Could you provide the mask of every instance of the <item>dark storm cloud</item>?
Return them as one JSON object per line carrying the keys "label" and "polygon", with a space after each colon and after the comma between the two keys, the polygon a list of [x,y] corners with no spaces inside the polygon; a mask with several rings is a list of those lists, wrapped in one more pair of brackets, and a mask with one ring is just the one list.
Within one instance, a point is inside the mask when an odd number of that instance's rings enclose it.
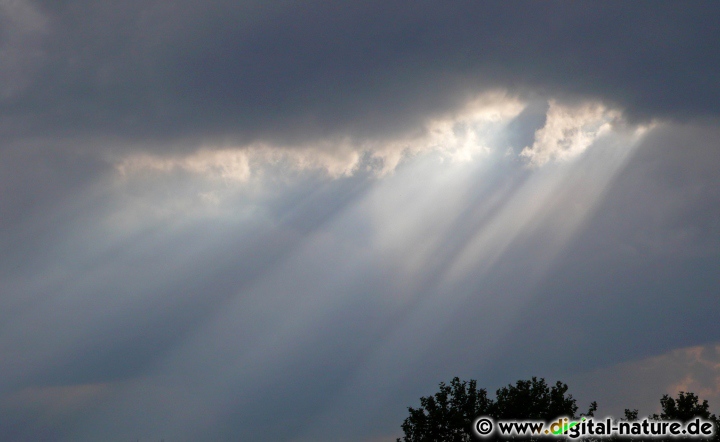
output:
{"label": "dark storm cloud", "polygon": [[175,148],[192,148],[205,141],[247,141],[259,138],[283,142],[313,139],[330,134],[347,134],[369,138],[416,129],[422,118],[451,110],[479,90],[495,87],[509,88],[513,93],[598,98],[626,109],[633,118],[694,118],[719,114],[720,90],[715,74],[720,67],[715,43],[720,39],[720,6],[715,2],[678,3],[662,2],[552,2],[532,3],[480,2],[371,2],[332,4],[325,2],[139,2],[105,3],[77,2],[35,2],[35,19],[7,20],[5,48],[37,54],[31,59],[16,57],[10,60],[21,75],[6,75],[1,110],[4,120],[2,131],[6,142],[17,137],[60,136],[105,147],[131,145],[139,149],[173,140]]}

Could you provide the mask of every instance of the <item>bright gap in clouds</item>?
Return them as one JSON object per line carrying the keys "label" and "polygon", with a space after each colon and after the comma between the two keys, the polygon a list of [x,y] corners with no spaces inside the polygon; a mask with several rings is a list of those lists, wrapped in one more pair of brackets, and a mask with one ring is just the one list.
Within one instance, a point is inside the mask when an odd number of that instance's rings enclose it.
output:
{"label": "bright gap in clouds", "polygon": [[[624,127],[620,114],[597,103],[567,106],[551,101],[541,126],[521,128],[530,135],[527,145],[509,145],[509,128],[527,108],[527,104],[499,93],[482,96],[454,115],[433,119],[416,135],[383,143],[333,139],[305,146],[254,145],[204,149],[177,158],[137,155],[119,160],[116,176],[86,203],[95,215],[87,225],[74,226],[64,243],[53,244],[48,252],[54,267],[44,267],[45,286],[65,287],[45,304],[29,308],[4,331],[2,344],[22,362],[5,371],[24,387],[5,400],[5,407],[21,407],[30,395],[47,397],[48,413],[56,413],[62,392],[77,389],[78,404],[52,425],[75,419],[72,409],[91,414],[93,424],[66,428],[72,439],[89,440],[112,432],[120,439],[139,435],[177,440],[218,435],[289,438],[289,427],[276,427],[266,416],[289,413],[293,434],[319,441],[344,431],[397,427],[396,414],[406,378],[415,374],[417,384],[433,385],[449,367],[456,373],[475,370],[503,357],[503,338],[554,259],[592,213],[612,179],[625,164],[645,129]],[[23,323],[45,323],[52,321],[38,336],[61,330],[49,346],[22,345]],[[484,339],[457,340],[456,320],[478,301],[484,305],[470,331]],[[440,347],[446,347],[444,362],[428,366],[424,361]],[[70,264],[59,259],[62,255],[79,257]],[[38,380],[52,385],[46,392]],[[91,411],[81,404],[96,404]],[[313,407],[300,407],[306,399]]]}
{"label": "bright gap in clouds", "polygon": [[526,104],[501,92],[485,93],[470,102],[454,114],[429,120],[417,133],[403,138],[391,140],[356,140],[340,136],[301,145],[277,146],[262,142],[241,146],[207,146],[189,155],[160,157],[141,153],[119,159],[116,167],[121,176],[128,176],[143,171],[170,172],[179,170],[200,176],[215,177],[227,182],[247,182],[253,178],[259,178],[269,166],[278,166],[287,170],[314,170],[323,171],[333,179],[369,171],[380,176],[393,172],[403,159],[431,152],[440,152],[445,159],[456,161],[468,161],[480,154],[486,153],[505,125],[522,111]]}

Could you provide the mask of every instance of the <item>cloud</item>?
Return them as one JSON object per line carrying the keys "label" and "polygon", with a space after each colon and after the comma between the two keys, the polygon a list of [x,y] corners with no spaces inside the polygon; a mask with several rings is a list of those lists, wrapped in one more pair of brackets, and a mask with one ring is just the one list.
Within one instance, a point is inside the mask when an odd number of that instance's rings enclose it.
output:
{"label": "cloud", "polygon": [[4,147],[31,138],[47,144],[69,143],[96,152],[189,153],[206,146],[249,146],[260,143],[282,146],[302,146],[323,140],[351,139],[354,144],[382,147],[384,141],[405,138],[423,128],[426,122],[457,111],[476,95],[501,88],[527,101],[533,98],[600,101],[610,109],[620,109],[629,120],[716,118],[719,91],[713,75],[718,62],[711,44],[719,35],[712,19],[717,5],[709,2],[687,7],[676,5],[615,4],[601,5],[555,3],[550,5],[460,4],[445,5],[371,2],[340,8],[321,2],[288,3],[274,6],[259,2],[183,2],[170,5],[157,1],[116,4],[25,2],[6,2],[6,32],[9,36],[3,54],[5,96],[0,104]]}
{"label": "cloud", "polygon": [[196,153],[177,159],[155,157],[145,154],[134,155],[124,159],[117,167],[119,173],[124,177],[137,170],[149,170],[169,172],[175,169],[181,169],[193,173],[215,175],[223,179],[243,182],[249,180],[250,172],[248,153],[242,150],[203,150]]}
{"label": "cloud", "polygon": [[205,147],[195,152],[161,156],[143,152],[118,157],[115,167],[122,176],[127,177],[134,173],[143,171],[168,172],[180,170],[207,177],[216,177],[227,181],[246,182],[254,175],[262,174],[264,169],[277,165],[296,170],[320,170],[335,178],[352,175],[359,170],[370,170],[381,176],[393,172],[403,159],[430,152],[438,152],[450,161],[468,161],[497,147],[499,133],[525,108],[526,104],[500,91],[492,91],[476,97],[452,114],[428,120],[417,133],[407,137],[370,142],[348,138],[330,138],[299,145],[278,145],[260,143],[231,147]]}
{"label": "cloud", "polygon": [[577,391],[582,397],[593,398],[598,401],[600,416],[607,414],[622,418],[624,409],[638,409],[640,417],[661,412],[660,399],[665,393],[675,398],[679,392],[694,392],[701,400],[708,400],[711,413],[717,414],[720,403],[720,347],[716,344],[705,345],[674,349],[663,354],[610,366],[571,376],[569,384],[581,386]]}
{"label": "cloud", "polygon": [[574,106],[565,106],[552,99],[549,104],[545,125],[536,131],[534,145],[524,148],[520,155],[526,158],[534,165],[541,165],[552,160],[566,160],[577,156],[590,146],[595,140],[610,131],[613,120],[618,120],[621,116],[620,112],[606,109],[601,103],[586,103]]}
{"label": "cloud", "polygon": [[75,410],[80,409],[97,400],[99,396],[105,396],[112,386],[107,384],[84,384],[82,385],[31,387],[10,394],[2,399],[2,407],[11,410],[22,408],[34,409],[56,414],[71,413]]}
{"label": "cloud", "polygon": [[0,2],[0,29],[2,29],[2,43],[0,43],[0,59],[2,63],[0,67],[0,97],[5,100],[19,94],[32,84],[32,80],[42,62],[47,56],[42,44],[48,33],[48,20],[45,14],[31,2],[21,0],[17,1],[6,1]]}

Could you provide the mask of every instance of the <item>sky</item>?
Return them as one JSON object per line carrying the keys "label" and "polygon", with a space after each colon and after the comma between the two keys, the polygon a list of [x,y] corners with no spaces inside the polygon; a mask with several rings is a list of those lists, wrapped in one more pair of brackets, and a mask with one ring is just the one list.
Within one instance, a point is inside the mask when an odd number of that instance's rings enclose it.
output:
{"label": "sky", "polygon": [[597,400],[599,415],[621,416],[624,408],[639,408],[641,416],[657,412],[661,395],[693,390],[720,414],[720,81],[720,2],[628,2],[232,1],[170,1],[0,0],[0,441],[319,441],[386,442],[399,437],[407,409],[454,377],[473,379],[489,391],[534,376],[566,382],[581,411]]}

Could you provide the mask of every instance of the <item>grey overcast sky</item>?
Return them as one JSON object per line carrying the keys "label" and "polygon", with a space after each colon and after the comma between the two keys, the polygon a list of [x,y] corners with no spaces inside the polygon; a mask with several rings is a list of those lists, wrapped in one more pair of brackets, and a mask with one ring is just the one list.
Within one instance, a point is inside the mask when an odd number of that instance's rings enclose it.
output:
{"label": "grey overcast sky", "polygon": [[720,2],[671,2],[189,1],[0,0],[0,441],[390,441],[398,437],[408,408],[456,375],[491,390],[533,375],[567,382],[582,409],[597,399],[601,413],[619,416],[626,407],[656,413],[662,394],[694,390],[720,410]]}

